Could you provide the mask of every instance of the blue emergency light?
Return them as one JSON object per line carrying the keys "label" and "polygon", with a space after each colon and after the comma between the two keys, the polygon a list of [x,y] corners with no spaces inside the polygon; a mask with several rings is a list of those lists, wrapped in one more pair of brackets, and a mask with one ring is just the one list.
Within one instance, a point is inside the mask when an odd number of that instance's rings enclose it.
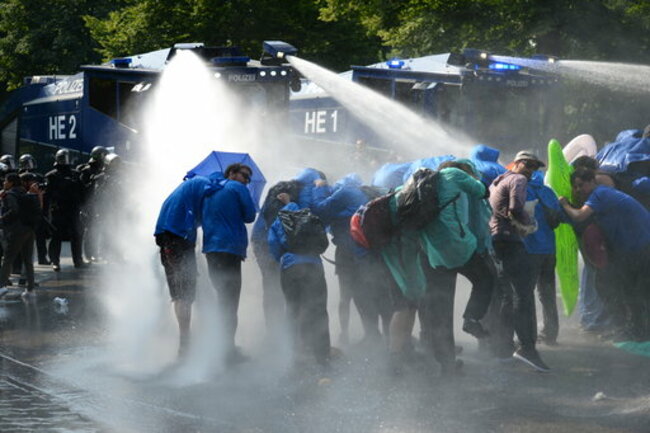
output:
{"label": "blue emergency light", "polygon": [[110,61],[110,63],[113,67],[118,68],[128,68],[132,62],[132,58],[115,58]]}
{"label": "blue emergency light", "polygon": [[488,64],[489,69],[502,71],[509,70],[514,71],[522,69],[522,67],[518,65],[509,64],[505,63],[496,62]]}
{"label": "blue emergency light", "polygon": [[398,58],[389,59],[386,63],[389,68],[394,69],[400,69],[404,66],[405,62],[402,60]]}

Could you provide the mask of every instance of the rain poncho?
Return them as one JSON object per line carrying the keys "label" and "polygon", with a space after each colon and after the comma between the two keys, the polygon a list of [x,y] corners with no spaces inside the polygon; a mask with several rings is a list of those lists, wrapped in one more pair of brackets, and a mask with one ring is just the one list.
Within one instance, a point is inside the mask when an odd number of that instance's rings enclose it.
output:
{"label": "rain poncho", "polygon": [[302,186],[298,199],[297,203],[300,208],[311,208],[313,199],[312,194],[315,187],[314,181],[322,178],[321,173],[315,169],[311,168],[306,168],[298,174],[295,178]]}
{"label": "rain poncho", "polygon": [[203,201],[207,194],[211,194],[221,188],[219,181],[223,179],[220,173],[212,175],[211,179],[201,176],[196,176],[181,183],[167,198],[162,205],[157,222],[154,235],[160,234],[166,231],[174,234],[193,244],[196,244],[197,232],[197,228],[201,223],[201,212]]}
{"label": "rain poncho", "polygon": [[[470,199],[479,207],[479,202],[485,194],[485,185],[457,168],[442,169],[439,195],[441,205],[458,197],[442,210],[439,216],[420,231],[408,230],[400,230],[398,235],[381,252],[384,260],[404,296],[414,301],[420,298],[428,288],[423,266],[455,268],[464,265],[477,249],[477,239],[470,225],[468,206]],[[478,228],[480,218],[485,225],[476,232],[481,234],[482,244],[486,249],[489,242],[489,233],[486,225],[489,214],[481,213],[475,221]],[[390,201],[391,215],[397,224],[397,194]],[[482,210],[489,210],[483,205]]]}
{"label": "rain poncho", "polygon": [[485,187],[483,183],[458,168],[446,168],[440,171],[441,180],[438,185],[438,194],[440,207],[448,204],[441,211],[439,216],[422,229],[421,234],[422,245],[427,256],[429,264],[432,268],[441,267],[451,269],[463,266],[477,249],[477,239],[469,225],[469,200],[481,200],[485,195]]}
{"label": "rain poncho", "polygon": [[496,177],[506,172],[506,168],[497,162],[500,154],[500,151],[485,145],[477,145],[472,150],[470,158],[475,167],[481,174],[481,179],[486,185],[490,185]]}
{"label": "rain poncho", "polygon": [[435,171],[442,163],[448,161],[456,159],[451,155],[443,155],[434,157],[419,159],[411,163],[407,170],[403,173],[402,183],[405,183],[411,176],[414,172],[421,168],[428,168]]}
{"label": "rain poncho", "polygon": [[365,205],[368,201],[368,197],[360,188],[362,185],[362,180],[358,175],[353,173],[346,176],[335,184],[332,188],[326,186],[316,187],[313,189],[312,196],[313,203],[311,209],[314,214],[318,216],[325,224],[330,226],[330,229],[333,236],[332,242],[338,247],[353,249],[356,244],[352,239],[350,235],[350,219],[360,206]]}
{"label": "rain poncho", "polygon": [[372,185],[384,188],[393,189],[401,185],[404,174],[409,168],[411,164],[410,162],[406,163],[388,163],[379,168],[375,173],[372,180]]}
{"label": "rain poncho", "polygon": [[[390,272],[403,295],[408,299],[414,301],[418,300],[425,292],[427,287],[427,283],[422,264],[423,258],[419,232],[412,230],[400,230],[399,235],[394,237],[389,244],[382,248],[381,255]],[[397,194],[390,199],[390,204],[391,216],[395,225],[397,222]]]}

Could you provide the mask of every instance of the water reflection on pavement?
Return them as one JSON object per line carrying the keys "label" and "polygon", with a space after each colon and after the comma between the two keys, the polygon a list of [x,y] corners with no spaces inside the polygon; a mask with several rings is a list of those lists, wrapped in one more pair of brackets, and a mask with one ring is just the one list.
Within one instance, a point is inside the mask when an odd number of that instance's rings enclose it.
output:
{"label": "water reflection on pavement", "polygon": [[[431,432],[435,433],[534,432],[600,433],[629,432],[646,433],[650,420],[650,363],[647,358],[629,355],[602,343],[583,339],[569,322],[564,323],[559,348],[541,347],[554,372],[546,375],[534,373],[521,365],[496,365],[479,357],[474,342],[457,333],[465,347],[466,376],[453,380],[437,377],[437,369],[421,364],[397,379],[388,375],[382,347],[356,345],[346,348],[325,382],[321,373],[307,369],[298,375],[287,375],[286,362],[274,347],[246,348],[253,356],[252,361],[229,369],[216,369],[210,378],[193,378],[193,361],[170,366],[156,374],[126,373],[107,362],[105,311],[97,296],[97,270],[76,271],[65,267],[59,275],[39,270],[42,288],[34,301],[22,301],[16,289],[0,305],[0,432],[38,431],[53,432],[294,432],[324,433],[339,432]],[[68,299],[67,312],[53,301],[56,297]],[[596,402],[591,398],[600,391],[607,397]]]}

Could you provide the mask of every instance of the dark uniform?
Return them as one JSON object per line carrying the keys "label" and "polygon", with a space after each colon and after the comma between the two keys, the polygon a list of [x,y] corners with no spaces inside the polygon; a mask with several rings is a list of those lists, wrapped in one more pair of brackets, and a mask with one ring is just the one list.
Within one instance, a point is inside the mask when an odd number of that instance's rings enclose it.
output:
{"label": "dark uniform", "polygon": [[99,217],[98,212],[96,188],[97,178],[101,175],[103,167],[103,162],[92,159],[86,163],[78,166],[79,177],[83,190],[83,201],[81,207],[81,230],[83,241],[84,253],[87,260],[94,260],[99,258],[100,254],[98,248],[96,228]]}
{"label": "dark uniform", "polygon": [[49,256],[55,271],[60,271],[60,254],[62,241],[70,241],[73,260],[75,267],[84,267],[82,256],[82,241],[80,229],[80,210],[83,194],[83,187],[79,178],[79,173],[69,165],[55,163],[55,168],[46,174],[46,186],[44,198],[44,209],[55,229],[49,245]]}

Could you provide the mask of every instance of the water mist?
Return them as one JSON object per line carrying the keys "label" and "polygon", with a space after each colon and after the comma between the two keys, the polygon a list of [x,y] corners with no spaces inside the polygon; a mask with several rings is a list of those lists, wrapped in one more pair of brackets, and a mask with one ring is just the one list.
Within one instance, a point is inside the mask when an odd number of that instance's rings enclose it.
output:
{"label": "water mist", "polygon": [[461,133],[432,119],[426,119],[402,105],[372,90],[344,78],[335,73],[303,59],[293,56],[288,56],[289,63],[343,105],[357,118],[390,143],[392,148],[407,160],[438,155],[450,154],[467,157],[475,141]]}
{"label": "water mist", "polygon": [[[107,307],[110,313],[109,329],[111,353],[118,357],[113,364],[126,374],[153,373],[159,371],[175,359],[178,345],[178,330],[169,300],[169,295],[152,234],[161,204],[167,196],[181,181],[186,173],[214,150],[254,153],[259,128],[253,123],[254,115],[243,116],[243,106],[235,95],[212,75],[201,59],[189,51],[181,51],[166,68],[143,117],[144,125],[145,146],[140,153],[139,161],[128,176],[129,181],[125,183],[126,209],[130,218],[115,229],[116,242],[124,255],[124,264],[109,267],[104,277]],[[199,252],[200,244],[197,250],[200,276],[197,286],[197,297],[193,307],[192,328],[192,342],[188,359],[187,380],[200,381],[214,373],[221,349],[218,332],[220,328],[215,292],[208,280],[204,256]]]}
{"label": "water mist", "polygon": [[575,79],[602,86],[615,90],[621,89],[630,92],[650,92],[650,66],[631,64],[607,62],[568,60],[563,60],[552,63],[546,61],[504,56],[491,56],[494,60],[552,73],[568,78]]}

